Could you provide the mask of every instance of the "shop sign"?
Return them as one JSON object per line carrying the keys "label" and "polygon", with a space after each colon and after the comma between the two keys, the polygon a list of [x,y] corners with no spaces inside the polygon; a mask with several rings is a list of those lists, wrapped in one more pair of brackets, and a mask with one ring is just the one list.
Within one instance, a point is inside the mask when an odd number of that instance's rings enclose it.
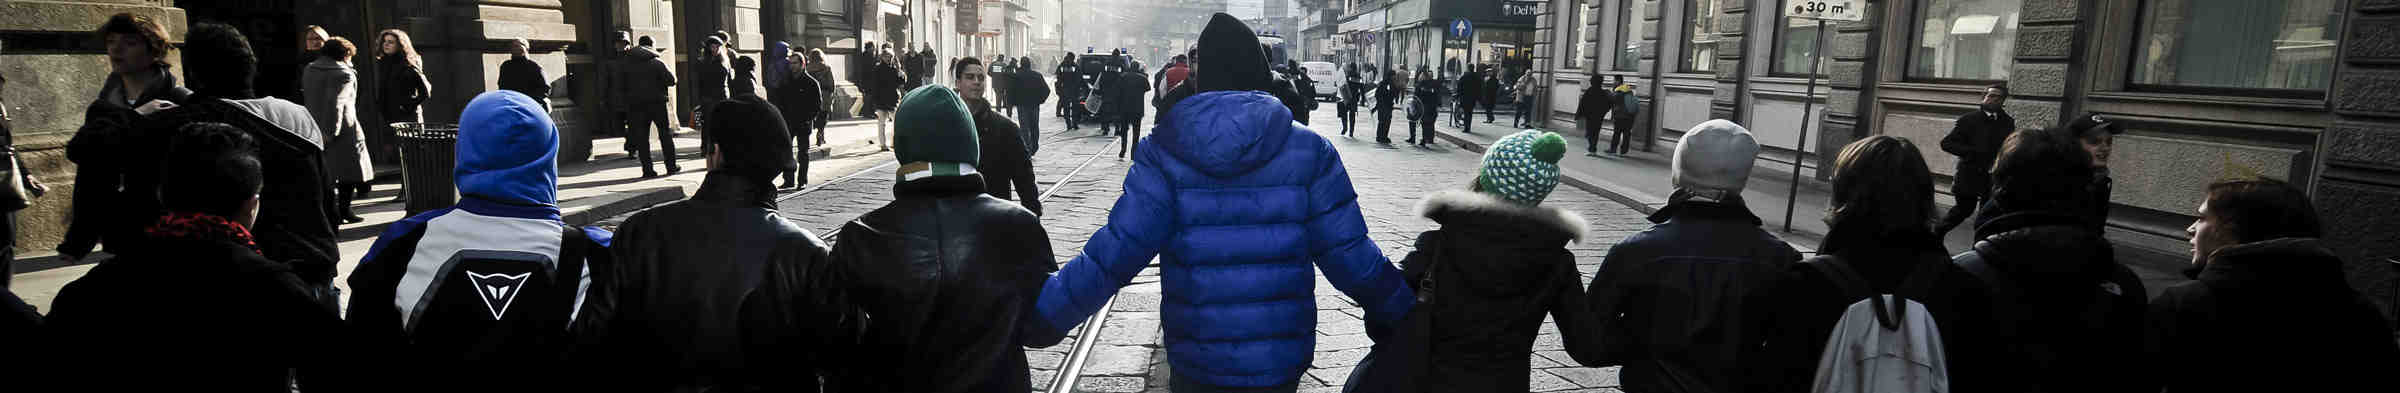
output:
{"label": "shop sign", "polygon": [[1863,21],[1864,17],[1863,5],[1854,0],[1803,0],[1790,2],[1792,7],[1785,9],[1785,16],[1795,18],[1814,19],[1834,21]]}
{"label": "shop sign", "polygon": [[980,14],[981,3],[977,1],[956,1],[952,10],[955,17],[955,34],[970,35],[978,33],[981,27]]}
{"label": "shop sign", "polygon": [[1006,3],[994,0],[981,1],[980,29],[975,35],[983,37],[997,37],[1004,33],[1006,26]]}
{"label": "shop sign", "polygon": [[1502,3],[1502,16],[1509,17],[1523,17],[1536,16],[1546,3],[1539,1],[1524,1],[1512,0]]}

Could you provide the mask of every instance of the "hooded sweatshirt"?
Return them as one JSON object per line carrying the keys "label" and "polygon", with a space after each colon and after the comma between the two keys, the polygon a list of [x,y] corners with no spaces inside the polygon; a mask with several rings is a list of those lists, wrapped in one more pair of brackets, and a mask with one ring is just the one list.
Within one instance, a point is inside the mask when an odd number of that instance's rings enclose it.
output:
{"label": "hooded sweatshirt", "polygon": [[[1155,257],[1163,262],[1164,303],[1161,309],[1169,361],[1176,377],[1221,387],[1266,387],[1292,383],[1310,366],[1316,336],[1315,275],[1320,268],[1332,285],[1365,307],[1369,326],[1386,326],[1407,312],[1414,302],[1401,276],[1367,235],[1354,188],[1335,149],[1325,138],[1293,123],[1289,112],[1273,97],[1256,91],[1223,91],[1242,86],[1228,82],[1265,83],[1263,59],[1250,74],[1235,66],[1202,66],[1197,85],[1215,87],[1175,104],[1150,138],[1136,149],[1134,168],[1104,227],[1094,234],[1081,254],[1048,279],[1036,304],[1055,335],[1080,323]],[[1217,14],[1199,43],[1206,63],[1239,56],[1235,52],[1257,53],[1255,37],[1230,16]]]}
{"label": "hooded sweatshirt", "polygon": [[[382,355],[360,358],[386,362],[369,366],[413,377],[375,384],[399,391],[523,391],[551,384],[565,352],[569,327],[582,306],[591,278],[589,265],[606,256],[608,232],[595,228],[573,228],[562,223],[555,202],[557,130],[531,97],[505,90],[484,93],[469,103],[462,116],[454,177],[462,198],[456,206],[421,213],[392,224],[372,246],[349,278],[352,290],[349,321],[360,351]],[[529,370],[532,374],[490,372],[494,369]]]}

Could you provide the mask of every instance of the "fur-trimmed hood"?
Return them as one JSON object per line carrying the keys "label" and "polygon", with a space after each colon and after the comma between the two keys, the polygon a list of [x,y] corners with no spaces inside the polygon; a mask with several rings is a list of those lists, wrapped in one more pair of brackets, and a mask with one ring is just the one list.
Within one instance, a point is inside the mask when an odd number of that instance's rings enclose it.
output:
{"label": "fur-trimmed hood", "polygon": [[1533,227],[1515,226],[1504,226],[1559,236],[1578,243],[1583,242],[1589,232],[1587,222],[1578,212],[1554,207],[1521,205],[1492,195],[1461,189],[1451,189],[1430,193],[1417,204],[1416,211],[1422,216],[1447,225],[1474,225],[1478,223],[1534,223],[1539,225]]}

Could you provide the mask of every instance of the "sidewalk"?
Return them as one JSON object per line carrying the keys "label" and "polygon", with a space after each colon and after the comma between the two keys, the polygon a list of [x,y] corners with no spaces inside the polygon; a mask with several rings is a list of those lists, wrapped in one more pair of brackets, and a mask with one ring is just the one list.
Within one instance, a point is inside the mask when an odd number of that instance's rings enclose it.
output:
{"label": "sidewalk", "polygon": [[[571,225],[585,225],[612,216],[683,199],[696,190],[706,173],[705,158],[699,154],[699,133],[687,127],[676,134],[677,156],[683,171],[669,176],[662,171],[660,177],[642,180],[639,162],[625,158],[622,137],[594,140],[595,157],[583,163],[562,163],[558,169],[558,201],[563,221]],[[338,270],[346,276],[389,223],[405,218],[404,205],[395,200],[399,192],[398,176],[377,176],[382,179],[354,203],[357,214],[367,219],[363,223],[340,225],[336,234],[342,260]],[[104,252],[96,252],[81,263],[69,263],[49,250],[54,245],[25,245],[38,252],[23,254],[16,261],[11,290],[38,308],[46,309],[58,290],[109,256]],[[875,124],[870,120],[832,122],[827,129],[827,146],[813,149],[809,180],[813,185],[882,161],[869,159],[881,154],[869,141],[875,137]],[[337,277],[336,284],[347,293],[346,277]]]}

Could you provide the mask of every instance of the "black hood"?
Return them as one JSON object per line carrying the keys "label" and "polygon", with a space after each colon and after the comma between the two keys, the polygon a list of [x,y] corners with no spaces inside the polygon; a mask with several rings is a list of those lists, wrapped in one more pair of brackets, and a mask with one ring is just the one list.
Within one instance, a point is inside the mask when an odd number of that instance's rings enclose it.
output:
{"label": "black hood", "polygon": [[2343,264],[2341,259],[2315,239],[2305,238],[2282,238],[2230,246],[2215,252],[2201,269],[2196,278],[2214,287],[2237,286],[2252,286],[2301,289],[2349,288],[2342,273]]}
{"label": "black hood", "polygon": [[1254,31],[1234,17],[1222,12],[1213,15],[1198,39],[1197,52],[1200,66],[1192,77],[1196,81],[1199,92],[1234,90],[1232,91],[1266,90],[1269,80],[1267,58]]}

